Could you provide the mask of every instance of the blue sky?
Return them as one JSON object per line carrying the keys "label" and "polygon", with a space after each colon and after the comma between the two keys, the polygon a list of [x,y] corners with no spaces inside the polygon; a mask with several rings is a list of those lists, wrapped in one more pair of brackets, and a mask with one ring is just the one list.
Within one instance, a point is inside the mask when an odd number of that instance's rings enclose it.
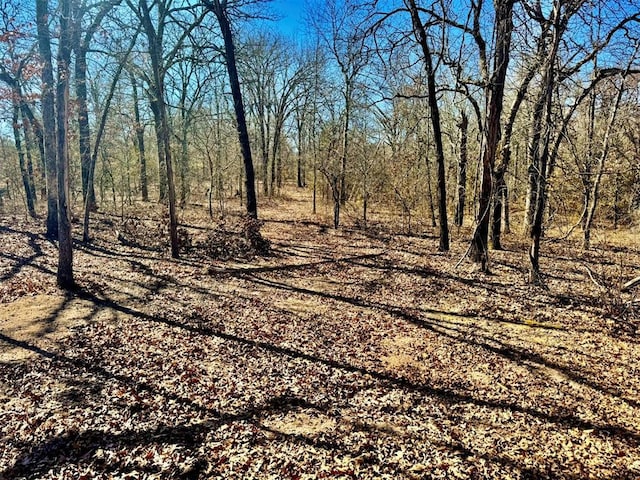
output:
{"label": "blue sky", "polygon": [[273,0],[270,4],[270,9],[279,17],[283,17],[274,26],[286,35],[294,38],[303,34],[304,28],[304,16],[305,0]]}

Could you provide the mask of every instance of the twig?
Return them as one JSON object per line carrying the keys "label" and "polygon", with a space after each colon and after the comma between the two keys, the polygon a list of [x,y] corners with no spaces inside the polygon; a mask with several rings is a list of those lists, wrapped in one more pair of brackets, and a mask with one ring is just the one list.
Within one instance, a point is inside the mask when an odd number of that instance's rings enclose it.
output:
{"label": "twig", "polygon": [[622,292],[627,292],[632,288],[640,284],[640,276],[629,281],[622,286],[621,291]]}
{"label": "twig", "polygon": [[594,277],[594,275],[588,265],[585,264],[583,265],[587,272],[591,280],[595,285],[601,289],[606,290],[607,290],[607,288],[598,282]]}

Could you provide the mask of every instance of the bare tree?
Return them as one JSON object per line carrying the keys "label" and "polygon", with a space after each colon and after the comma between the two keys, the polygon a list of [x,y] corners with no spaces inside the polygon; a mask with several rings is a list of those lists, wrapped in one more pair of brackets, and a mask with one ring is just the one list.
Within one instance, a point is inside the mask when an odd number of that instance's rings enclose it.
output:
{"label": "bare tree", "polygon": [[637,53],[640,43],[636,43],[636,47],[633,55],[627,67],[620,76],[620,83],[617,87],[614,83],[613,87],[616,91],[604,134],[600,153],[598,159],[597,171],[593,183],[591,193],[589,196],[590,202],[585,207],[587,214],[584,222],[583,231],[583,247],[585,250],[590,248],[591,231],[599,198],[599,192],[605,166],[610,148],[612,133],[616,120],[622,96],[625,89],[625,82]]}
{"label": "bare tree", "polygon": [[[201,22],[205,14],[192,12],[185,28],[178,27],[179,31],[171,49],[165,52],[167,26],[172,22],[181,24],[186,22],[175,22],[176,15],[190,10],[173,4],[173,0],[162,0],[149,4],[147,0],[140,0],[137,6],[128,0],[129,5],[139,19],[146,37],[151,66],[151,74],[145,77],[150,90],[150,103],[153,114],[156,131],[157,147],[160,167],[166,169],[166,181],[169,209],[169,229],[172,257],[177,258],[179,254],[179,244],[177,230],[176,197],[171,144],[171,135],[167,109],[165,83],[168,66],[175,60],[183,44],[190,34]],[[163,199],[162,176],[160,197]]]}
{"label": "bare tree", "polygon": [[[473,235],[471,254],[474,261],[481,263],[482,271],[488,271],[488,239],[490,219],[490,212],[493,189],[493,174],[497,151],[501,135],[501,119],[506,78],[510,57],[511,38],[513,27],[512,17],[515,0],[494,0],[495,15],[493,63],[491,76],[485,79],[485,86],[486,116],[481,156],[482,160],[482,174],[478,210],[477,225]],[[479,40],[479,10],[474,13],[474,35],[481,51],[484,43]]]}
{"label": "bare tree", "polygon": [[205,0],[205,7],[215,15],[221,30],[224,43],[225,58],[233,100],[237,124],[239,140],[244,162],[246,195],[247,196],[246,209],[250,217],[257,218],[257,202],[255,190],[255,176],[246,119],[242,93],[240,86],[235,53],[235,47],[232,33],[227,0],[217,0],[209,1]]}
{"label": "bare tree", "polygon": [[316,10],[310,16],[312,28],[318,36],[324,48],[328,51],[339,70],[342,79],[341,92],[343,101],[339,173],[331,173],[338,178],[329,182],[339,190],[331,195],[337,200],[338,205],[334,205],[334,227],[338,227],[340,223],[340,212],[348,197],[347,186],[347,166],[349,155],[349,144],[351,123],[356,103],[356,91],[358,79],[371,59],[373,52],[369,44],[369,37],[364,26],[365,12],[361,11],[363,6],[354,1],[339,2],[335,0],[331,0],[317,5]]}
{"label": "bare tree", "polygon": [[46,234],[49,239],[58,239],[58,195],[56,161],[56,122],[54,84],[51,47],[51,36],[49,28],[49,22],[50,16],[48,0],[36,0],[36,10],[39,54],[42,65],[42,90],[41,94],[43,130],[46,174],[47,204]]}
{"label": "bare tree", "polygon": [[439,251],[449,251],[449,235],[447,215],[445,161],[440,114],[436,89],[436,79],[433,58],[426,30],[420,16],[415,0],[405,0],[411,16],[414,34],[421,48],[427,77],[427,93],[434,141],[436,149],[438,202],[439,222],[440,231],[439,240]]}
{"label": "bare tree", "polygon": [[69,148],[68,143],[69,121],[69,96],[71,45],[71,27],[70,23],[71,11],[71,0],[60,0],[60,36],[57,59],[56,112],[57,142],[57,161],[58,213],[58,240],[59,254],[57,276],[57,282],[60,287],[68,289],[74,287],[73,268],[73,259],[69,183]]}

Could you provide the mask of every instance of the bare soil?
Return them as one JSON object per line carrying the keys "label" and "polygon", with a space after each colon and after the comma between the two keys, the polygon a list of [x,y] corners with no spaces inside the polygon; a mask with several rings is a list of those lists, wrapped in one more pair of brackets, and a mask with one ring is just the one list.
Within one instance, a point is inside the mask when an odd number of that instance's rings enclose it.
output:
{"label": "bare soil", "polygon": [[594,249],[584,253],[576,239],[546,238],[542,262],[546,288],[526,284],[526,244],[516,233],[504,237],[505,251],[491,252],[491,274],[483,274],[464,259],[470,231],[454,231],[451,253],[438,253],[434,231],[402,236],[378,221],[365,230],[348,226],[334,232],[327,217],[310,215],[308,192],[290,191],[287,198],[261,205],[262,233],[271,243],[271,255],[213,258],[205,240],[221,229],[195,207],[182,213],[181,223],[192,244],[177,261],[168,257],[160,207],[150,204],[136,206],[127,220],[103,213],[94,216],[92,244],[76,243],[75,270],[79,290],[68,294],[55,287],[56,246],[44,238],[42,225],[10,215],[0,219],[0,479],[150,478],[289,478],[640,479],[640,360],[638,290],[620,294],[619,285],[640,274],[640,245],[635,234],[600,231]]}

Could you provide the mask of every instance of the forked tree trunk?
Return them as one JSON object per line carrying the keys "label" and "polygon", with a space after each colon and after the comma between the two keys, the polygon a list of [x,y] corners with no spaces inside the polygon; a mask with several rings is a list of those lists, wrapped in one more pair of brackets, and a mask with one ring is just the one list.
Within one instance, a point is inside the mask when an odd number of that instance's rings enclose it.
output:
{"label": "forked tree trunk", "polygon": [[496,16],[495,22],[496,28],[495,38],[496,42],[493,64],[493,73],[489,83],[486,88],[487,104],[487,114],[484,131],[484,138],[482,154],[482,173],[479,198],[479,204],[477,224],[472,241],[471,254],[473,261],[480,263],[482,271],[488,271],[488,242],[489,226],[491,217],[490,213],[493,189],[493,172],[501,134],[501,123],[506,75],[510,58],[510,48],[513,26],[512,17],[514,0],[500,0],[495,2]]}

